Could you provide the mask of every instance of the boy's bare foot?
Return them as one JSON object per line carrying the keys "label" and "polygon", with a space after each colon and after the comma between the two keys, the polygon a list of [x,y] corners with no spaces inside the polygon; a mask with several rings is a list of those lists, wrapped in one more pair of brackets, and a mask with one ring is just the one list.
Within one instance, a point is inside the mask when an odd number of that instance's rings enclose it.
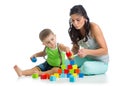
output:
{"label": "boy's bare foot", "polygon": [[16,72],[19,77],[22,76],[22,70],[16,65],[15,64],[14,68]]}

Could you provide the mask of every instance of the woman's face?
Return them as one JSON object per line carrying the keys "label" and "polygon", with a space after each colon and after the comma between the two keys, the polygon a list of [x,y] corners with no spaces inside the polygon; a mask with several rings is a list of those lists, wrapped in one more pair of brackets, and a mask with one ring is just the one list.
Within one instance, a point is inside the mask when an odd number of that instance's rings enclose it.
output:
{"label": "woman's face", "polygon": [[72,14],[71,17],[71,22],[76,29],[82,29],[84,25],[86,20],[83,16],[76,14]]}

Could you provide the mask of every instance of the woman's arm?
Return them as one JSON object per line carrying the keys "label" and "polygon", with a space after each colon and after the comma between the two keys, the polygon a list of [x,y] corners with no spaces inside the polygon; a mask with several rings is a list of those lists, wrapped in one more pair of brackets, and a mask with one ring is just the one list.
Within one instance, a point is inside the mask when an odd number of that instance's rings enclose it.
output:
{"label": "woman's arm", "polygon": [[87,55],[99,56],[103,55],[108,54],[108,50],[105,39],[104,38],[103,34],[99,26],[94,23],[91,23],[92,37],[93,37],[97,40],[96,41],[98,44],[100,48],[96,49],[97,50],[93,50],[87,49],[86,51]]}

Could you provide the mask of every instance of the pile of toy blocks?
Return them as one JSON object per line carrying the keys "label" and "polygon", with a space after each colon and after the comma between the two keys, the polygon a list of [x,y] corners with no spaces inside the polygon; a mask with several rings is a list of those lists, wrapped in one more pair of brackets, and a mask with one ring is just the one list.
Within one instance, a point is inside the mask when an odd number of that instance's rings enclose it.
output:
{"label": "pile of toy blocks", "polygon": [[[44,74],[43,74],[40,76],[40,79],[49,79],[51,81],[56,81],[58,77],[59,78],[64,78],[62,79],[67,78],[69,79],[69,82],[75,82],[76,80],[76,78],[83,78],[84,76],[84,74],[80,72],[80,70],[76,64],[75,65],[74,60],[70,60],[70,64],[66,65],[61,65],[61,67],[62,68],[58,69],[58,72],[53,74],[54,75]],[[33,74],[32,77],[34,78],[38,78],[39,76],[37,74]]]}

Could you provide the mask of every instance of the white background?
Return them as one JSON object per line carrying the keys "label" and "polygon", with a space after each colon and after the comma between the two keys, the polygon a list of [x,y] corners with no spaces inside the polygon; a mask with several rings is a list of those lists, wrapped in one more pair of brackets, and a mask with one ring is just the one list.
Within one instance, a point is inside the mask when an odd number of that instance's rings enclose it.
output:
{"label": "white background", "polygon": [[[119,5],[118,0],[42,0],[1,0],[0,3],[0,84],[7,86],[8,85],[12,86],[31,85],[31,86],[36,85],[46,85],[55,86],[64,84],[69,86],[73,84],[77,86],[78,85],[99,85],[112,86],[118,84],[119,84],[119,80],[120,72],[119,68],[120,62],[119,63],[120,58],[119,53],[120,43],[119,39],[120,35],[119,31],[120,27],[119,21],[120,19]],[[69,22],[69,12],[71,7],[78,4],[82,4],[85,8],[91,21],[96,23],[100,26],[102,30],[108,46],[110,58],[109,66],[108,70],[106,74],[107,75],[107,79],[106,83],[95,83],[95,79],[93,83],[89,83],[86,81],[82,82],[84,83],[77,82],[72,84],[68,82],[64,81],[60,83],[55,82],[55,83],[46,82],[41,80],[34,80],[29,77],[28,78],[22,77],[24,78],[19,78],[13,69],[13,67],[16,63],[21,69],[26,69],[31,68],[40,63],[44,61],[44,59],[43,58],[39,58],[37,62],[38,63],[32,63],[29,58],[31,55],[43,49],[44,46],[42,44],[39,39],[39,33],[42,29],[47,28],[48,28],[52,29],[55,33],[57,37],[57,41],[71,47],[71,42],[68,35]]]}

